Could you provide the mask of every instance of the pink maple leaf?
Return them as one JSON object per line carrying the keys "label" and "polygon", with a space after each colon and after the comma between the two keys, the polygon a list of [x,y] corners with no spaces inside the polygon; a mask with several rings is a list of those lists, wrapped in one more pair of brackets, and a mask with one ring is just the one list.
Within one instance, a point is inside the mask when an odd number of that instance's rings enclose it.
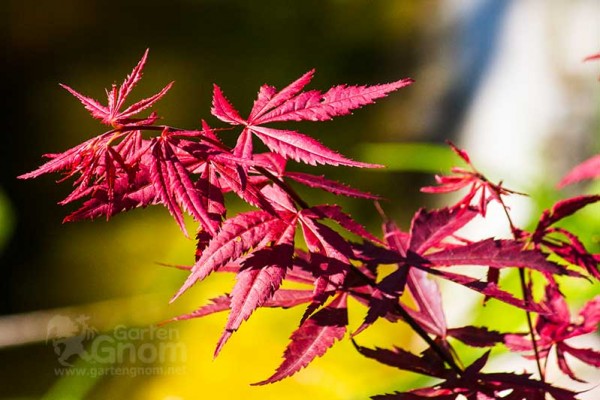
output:
{"label": "pink maple leaf", "polygon": [[600,154],[594,156],[579,164],[572,169],[564,176],[557,186],[561,188],[571,184],[585,180],[592,179],[600,177]]}
{"label": "pink maple leaf", "polygon": [[427,193],[446,193],[458,191],[464,188],[468,188],[468,193],[455,205],[458,207],[477,206],[482,215],[486,216],[487,204],[491,199],[503,204],[501,196],[511,194],[520,194],[502,186],[502,182],[495,184],[490,181],[474,167],[466,151],[459,148],[452,143],[448,142],[452,150],[468,165],[468,169],[457,167],[451,168],[452,175],[444,176],[436,175],[435,179],[439,186],[429,186],[421,188],[421,191]]}
{"label": "pink maple leaf", "polygon": [[218,86],[214,85],[212,108],[212,113],[222,121],[232,125],[240,125],[244,127],[235,147],[234,154],[246,158],[252,157],[252,137],[256,136],[272,151],[287,158],[313,165],[319,164],[340,165],[359,167],[381,167],[378,165],[362,163],[351,160],[324,146],[314,139],[295,131],[268,128],[262,125],[273,122],[290,121],[326,121],[338,116],[349,114],[353,110],[372,103],[378,99],[413,82],[410,78],[387,84],[371,86],[335,86],[325,93],[315,90],[301,92],[310,81],[314,73],[313,69],[280,91],[271,86],[266,85],[262,86],[248,118],[244,119],[228,100]]}
{"label": "pink maple leaf", "polygon": [[170,83],[159,92],[151,97],[141,100],[123,110],[121,110],[128,96],[134,87],[141,78],[149,50],[146,50],[140,61],[133,70],[125,79],[119,88],[113,83],[111,90],[106,90],[108,101],[107,106],[103,106],[97,101],[83,95],[66,85],[62,84],[60,85],[81,101],[81,102],[94,118],[99,120],[106,125],[110,125],[116,128],[126,125],[138,125],[151,124],[156,121],[158,117],[153,113],[148,118],[142,119],[132,119],[131,117],[146,109],[150,108],[155,103],[162,98],[171,87],[173,82]]}
{"label": "pink maple leaf", "polygon": [[218,342],[215,352],[215,357],[229,338],[240,326],[243,321],[248,319],[255,309],[259,307],[272,298],[274,294],[279,288],[288,269],[292,264],[295,226],[292,224],[287,226],[273,245],[260,251],[254,253],[242,263],[243,267],[236,277],[237,281],[230,296],[231,300],[231,310],[224,332]]}

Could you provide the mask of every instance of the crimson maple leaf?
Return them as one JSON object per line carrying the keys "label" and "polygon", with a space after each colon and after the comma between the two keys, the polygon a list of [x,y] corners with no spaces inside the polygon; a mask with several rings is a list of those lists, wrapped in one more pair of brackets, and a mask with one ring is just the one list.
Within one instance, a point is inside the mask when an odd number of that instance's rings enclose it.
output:
{"label": "crimson maple leaf", "polygon": [[[582,349],[573,347],[566,342],[568,339],[595,332],[600,321],[600,295],[586,303],[579,313],[578,322],[573,322],[566,301],[555,284],[547,284],[545,292],[545,303],[551,312],[539,316],[535,326],[536,342],[539,356],[543,359],[547,358],[552,349],[555,349],[559,368],[574,380],[582,381],[572,372],[564,356],[568,354],[590,365],[600,368],[600,352],[590,349]],[[533,351],[533,345],[528,335],[509,334],[505,336],[505,343],[508,348],[514,351],[529,352]]]}
{"label": "crimson maple leaf", "polygon": [[97,101],[83,95],[66,85],[62,84],[60,85],[81,101],[81,102],[94,118],[99,120],[106,125],[110,125],[116,128],[126,125],[142,125],[154,123],[159,117],[153,112],[149,117],[141,119],[133,119],[131,117],[150,107],[164,96],[171,87],[173,82],[169,83],[158,93],[150,97],[137,102],[123,110],[121,110],[128,96],[142,76],[142,72],[146,62],[149,50],[147,49],[136,66],[119,87],[113,84],[110,90],[106,90],[108,101],[107,106],[103,106]]}
{"label": "crimson maple leaf", "polygon": [[589,275],[600,280],[600,273],[598,266],[600,263],[600,255],[596,254],[591,254],[577,236],[566,229],[554,226],[559,221],[573,214],[582,208],[600,201],[600,195],[589,195],[587,196],[578,196],[559,201],[550,209],[545,210],[542,214],[536,227],[533,233],[520,231],[518,234],[524,239],[528,239],[533,243],[535,247],[560,257],[571,264],[579,266],[585,270]]}
{"label": "crimson maple leaf", "polygon": [[319,164],[340,165],[359,167],[381,167],[381,166],[353,161],[326,147],[310,137],[294,131],[269,128],[262,125],[269,123],[287,121],[322,121],[329,120],[337,116],[347,115],[353,110],[372,103],[377,99],[412,83],[412,79],[404,79],[393,83],[371,86],[354,86],[338,85],[323,93],[317,90],[301,91],[312,79],[315,70],[311,70],[280,91],[269,85],[262,85],[248,118],[244,119],[225,97],[219,86],[214,86],[211,114],[228,124],[243,126],[243,130],[234,149],[234,154],[250,160],[253,151],[252,136],[257,136],[270,150],[287,158],[313,165]]}
{"label": "crimson maple leaf", "polygon": [[481,173],[473,165],[467,152],[455,146],[451,141],[447,142],[453,151],[467,164],[469,168],[453,167],[451,170],[453,175],[446,176],[436,175],[435,179],[439,186],[429,186],[421,188],[421,191],[427,193],[446,193],[458,191],[464,188],[468,187],[468,193],[455,205],[459,207],[477,206],[483,216],[486,215],[487,205],[492,199],[503,204],[501,196],[511,194],[521,194],[514,191],[507,189],[502,186],[502,182],[495,184],[490,181]]}
{"label": "crimson maple leaf", "polygon": [[[380,241],[341,210],[339,206],[322,205],[298,210],[287,193],[277,186],[267,185],[260,191],[271,203],[274,209],[273,213],[262,210],[245,212],[225,221],[215,236],[211,239],[190,271],[188,278],[174,298],[179,296],[196,282],[215,272],[236,272],[237,278],[231,294],[217,300],[212,304],[176,319],[187,319],[229,309],[229,318],[215,351],[215,357],[231,336],[258,307],[288,307],[309,302],[299,329],[292,335],[292,341],[285,353],[285,360],[274,376],[260,383],[271,383],[297,372],[316,357],[323,354],[345,331],[348,319],[341,316],[341,308],[345,310],[346,286],[353,267],[349,259],[354,256],[351,245],[336,232],[317,220],[330,219],[355,235],[376,242]],[[284,279],[314,285],[314,290],[291,292],[279,289]],[[309,249],[306,253],[294,251],[296,226],[301,227],[302,235]],[[329,297],[335,298],[326,306]]]}
{"label": "crimson maple leaf", "polygon": [[[510,293],[500,288],[495,280],[483,280],[458,273],[447,271],[447,267],[476,265],[496,270],[513,267],[534,269],[551,275],[555,274],[579,276],[580,275],[546,259],[545,255],[539,250],[526,250],[522,242],[515,240],[486,239],[476,242],[458,241],[455,235],[456,231],[464,226],[480,213],[474,208],[465,208],[461,206],[431,211],[421,209],[414,216],[409,233],[402,232],[393,222],[388,221],[384,226],[384,235],[389,249],[396,252],[398,268],[386,276],[376,285],[369,302],[369,310],[363,324],[355,333],[360,332],[380,317],[397,314],[399,299],[407,285],[419,310],[406,309],[428,332],[445,338],[447,331],[439,291],[436,284],[425,277],[425,273],[457,283],[486,296],[526,310],[537,312],[547,312],[541,305],[532,301],[526,302],[515,297]],[[412,269],[417,269],[417,273],[412,273]]]}
{"label": "crimson maple leaf", "polygon": [[557,186],[561,188],[571,184],[585,180],[592,179],[600,177],[600,154],[592,157],[572,168],[562,179]]}
{"label": "crimson maple leaf", "polygon": [[367,348],[359,347],[361,354],[378,361],[402,369],[412,371],[443,379],[443,381],[432,386],[404,392],[372,396],[372,400],[427,400],[431,399],[444,400],[455,400],[462,397],[467,399],[488,400],[502,399],[511,400],[545,400],[548,394],[558,400],[576,400],[577,393],[570,390],[553,386],[543,381],[532,379],[530,374],[502,373],[487,373],[482,371],[488,360],[490,352],[485,353],[470,365],[458,376],[451,371],[444,370],[442,366],[436,365],[425,358],[429,355],[425,353],[420,357],[400,349],[389,350],[379,349],[372,350]]}
{"label": "crimson maple leaf", "polygon": [[358,351],[363,355],[379,362],[396,368],[429,376],[443,380],[433,386],[416,389],[406,392],[372,396],[372,399],[383,400],[422,400],[433,399],[454,400],[462,396],[468,399],[544,400],[547,393],[560,400],[575,400],[576,393],[569,390],[553,386],[545,382],[532,379],[529,374],[501,373],[486,373],[482,372],[489,358],[490,351],[487,351],[459,374],[455,371],[447,368],[434,355],[431,348],[427,349],[419,356],[399,348],[394,348],[390,350],[378,348],[372,349],[354,344]]}
{"label": "crimson maple leaf", "polygon": [[44,155],[50,160],[31,172],[19,176],[20,180],[34,178],[46,173],[63,172],[66,179],[74,176],[78,176],[74,183],[76,189],[60,203],[65,204],[90,196],[81,209],[68,216],[64,221],[71,221],[83,218],[93,218],[103,215],[109,217],[119,212],[135,207],[158,203],[161,199],[153,186],[148,166],[150,159],[146,154],[150,146],[151,142],[142,138],[139,128],[146,124],[154,123],[158,117],[153,112],[149,117],[141,119],[133,119],[132,116],[150,107],[168,91],[172,82],[155,95],[136,103],[122,111],[120,111],[128,95],[142,76],[142,71],[148,55],[147,49],[141,60],[117,90],[116,84],[108,92],[108,106],[102,106],[97,101],[82,95],[65,85],[61,85],[80,100],[93,117],[115,128],[61,153]]}

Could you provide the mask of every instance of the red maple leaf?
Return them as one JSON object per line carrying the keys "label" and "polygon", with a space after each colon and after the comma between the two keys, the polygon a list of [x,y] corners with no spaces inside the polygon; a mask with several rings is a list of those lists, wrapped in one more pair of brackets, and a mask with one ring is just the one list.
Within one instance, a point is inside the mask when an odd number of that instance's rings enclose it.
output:
{"label": "red maple leaf", "polygon": [[261,385],[275,382],[285,378],[295,373],[309,364],[316,357],[321,356],[338,340],[342,339],[345,334],[348,322],[347,307],[347,295],[342,293],[332,300],[328,305],[312,315],[292,334],[291,341],[284,354],[284,361],[273,375],[265,380],[257,383],[254,385]]}
{"label": "red maple leaf", "polygon": [[600,201],[600,195],[589,195],[587,196],[578,196],[559,201],[550,209],[545,210],[542,214],[536,227],[532,234],[520,230],[519,235],[524,239],[529,240],[533,243],[535,247],[560,257],[571,264],[576,265],[582,268],[591,276],[600,280],[600,272],[598,268],[600,261],[600,255],[596,254],[591,254],[577,236],[566,229],[554,226],[558,222],[567,217],[573,214],[582,208]]}
{"label": "red maple leaf", "polygon": [[170,83],[159,92],[151,97],[141,100],[123,110],[121,110],[128,96],[142,76],[142,72],[146,62],[149,49],[146,50],[140,61],[119,87],[113,84],[110,90],[106,90],[108,101],[107,107],[102,105],[97,101],[81,94],[64,84],[60,85],[67,90],[74,96],[79,99],[84,106],[91,114],[94,118],[99,120],[106,125],[110,125],[116,128],[126,125],[142,125],[154,123],[158,118],[155,112],[146,118],[140,119],[133,119],[131,117],[146,109],[150,108],[155,103],[162,98],[171,87],[173,82]]}
{"label": "red maple leaf", "polygon": [[286,121],[326,121],[338,116],[349,114],[353,110],[372,103],[377,99],[412,83],[410,78],[387,84],[371,86],[335,86],[325,93],[315,90],[301,92],[310,81],[314,73],[313,69],[278,92],[274,87],[266,85],[262,86],[248,118],[244,119],[225,97],[218,86],[214,85],[212,114],[228,124],[244,126],[234,150],[235,155],[250,159],[253,151],[252,136],[257,136],[270,150],[287,158],[313,165],[319,164],[342,165],[357,167],[381,167],[381,166],[353,161],[324,146],[314,139],[295,131],[268,128],[263,125],[268,123]]}
{"label": "red maple leaf", "polygon": [[[600,295],[588,302],[580,311],[578,320],[573,322],[566,301],[555,284],[547,284],[544,302],[550,311],[550,313],[539,315],[535,326],[536,340],[539,356],[543,359],[547,358],[552,349],[555,348],[559,369],[575,380],[582,381],[572,371],[566,361],[565,354],[569,354],[590,365],[600,368],[600,352],[590,349],[574,348],[565,341],[578,336],[589,334],[596,331],[600,320]],[[529,352],[533,351],[533,346],[529,336],[516,334],[507,334],[505,338],[505,343],[508,348],[514,351]]]}
{"label": "red maple leaf", "polygon": [[392,394],[376,395],[371,399],[382,400],[426,400],[431,399],[454,400],[461,397],[472,399],[493,400],[497,399],[518,400],[545,400],[547,393],[557,400],[575,400],[576,393],[566,389],[556,387],[542,381],[532,379],[529,374],[503,373],[486,373],[481,371],[488,361],[490,351],[486,352],[469,366],[459,375],[436,362],[428,350],[419,356],[398,348],[392,350],[380,349],[372,349],[356,346],[360,353],[379,362],[404,370],[410,371],[442,379],[442,381],[433,386],[416,389],[406,392],[397,392]]}
{"label": "red maple leaf", "polygon": [[427,193],[446,193],[458,191],[468,187],[468,192],[455,206],[460,207],[476,206],[483,216],[486,216],[487,205],[492,199],[502,204],[504,203],[501,196],[511,194],[521,194],[514,191],[507,189],[502,186],[502,181],[497,184],[493,183],[474,167],[466,151],[460,149],[451,142],[448,142],[452,150],[467,164],[469,168],[453,167],[451,170],[453,174],[446,176],[436,175],[435,179],[439,186],[429,186],[421,188],[421,191]]}
{"label": "red maple leaf", "polygon": [[[422,274],[425,273],[457,283],[486,296],[526,310],[537,312],[547,312],[540,304],[515,298],[512,294],[499,288],[495,280],[483,280],[458,273],[447,271],[447,267],[480,266],[496,270],[508,268],[526,268],[541,271],[550,275],[554,274],[580,276],[560,265],[548,260],[542,252],[536,249],[529,250],[524,248],[524,244],[518,240],[501,240],[489,238],[476,242],[456,241],[455,233],[479,214],[472,208],[455,207],[431,211],[421,209],[414,216],[409,233],[403,233],[393,222],[387,222],[384,226],[384,236],[390,249],[397,252],[398,268],[386,276],[377,284],[369,302],[369,310],[363,324],[355,334],[361,331],[374,322],[377,318],[397,314],[399,299],[407,285],[419,310],[406,310],[430,333],[444,337],[447,329],[441,305],[441,300],[438,287]],[[414,268],[421,272],[411,273]]]}
{"label": "red maple leaf", "polygon": [[572,168],[562,179],[557,186],[561,188],[571,184],[585,180],[592,179],[600,177],[600,154],[592,157]]}

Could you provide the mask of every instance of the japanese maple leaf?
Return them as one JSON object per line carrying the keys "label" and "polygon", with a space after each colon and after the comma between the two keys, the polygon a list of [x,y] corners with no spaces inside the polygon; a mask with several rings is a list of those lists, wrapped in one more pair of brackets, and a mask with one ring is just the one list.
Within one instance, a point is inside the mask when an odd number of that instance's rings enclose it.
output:
{"label": "japanese maple leaf", "polygon": [[318,90],[302,91],[312,78],[314,71],[313,69],[280,91],[266,84],[260,88],[258,96],[248,117],[244,119],[228,101],[219,87],[214,85],[211,113],[228,124],[244,126],[234,149],[234,155],[251,159],[253,150],[252,137],[256,135],[270,150],[287,158],[313,165],[319,164],[340,165],[359,167],[381,167],[377,165],[362,163],[351,160],[324,146],[314,139],[295,131],[270,128],[263,126],[268,123],[287,121],[322,121],[329,120],[337,116],[347,115],[353,110],[372,103],[377,99],[412,83],[412,79],[404,79],[393,83],[371,86],[335,86],[323,94]]}
{"label": "japanese maple leaf", "polygon": [[[579,313],[578,322],[573,322],[566,301],[559,291],[557,286],[553,284],[546,285],[545,302],[551,313],[539,315],[535,326],[536,342],[540,358],[547,358],[550,352],[554,348],[556,352],[559,369],[574,380],[581,381],[572,371],[566,361],[565,354],[569,354],[590,365],[600,368],[600,352],[590,349],[575,348],[566,343],[568,339],[595,332],[600,321],[600,296],[597,296],[586,304]],[[533,352],[533,345],[528,335],[507,334],[505,338],[505,343],[508,348],[514,351]]]}
{"label": "japanese maple leaf", "polygon": [[452,150],[467,164],[469,168],[453,167],[450,171],[454,174],[447,176],[436,175],[435,178],[439,186],[429,186],[421,188],[421,191],[427,193],[445,193],[454,192],[468,187],[468,192],[456,205],[456,207],[477,206],[482,216],[486,216],[487,205],[491,199],[503,204],[502,195],[513,194],[520,194],[520,193],[504,188],[501,182],[496,184],[489,181],[483,174],[478,171],[472,163],[466,151],[460,149],[450,142],[448,142]]}
{"label": "japanese maple leaf", "polygon": [[260,251],[252,253],[250,257],[242,262],[243,267],[236,277],[236,283],[230,295],[231,301],[230,312],[224,332],[218,342],[215,352],[215,357],[229,338],[240,326],[243,321],[247,320],[254,311],[272,298],[274,294],[279,288],[286,274],[288,268],[292,267],[292,260],[294,249],[294,239],[295,227],[293,223],[286,228],[271,246]]}
{"label": "japanese maple leaf", "polygon": [[566,174],[558,184],[558,188],[562,188],[568,185],[585,180],[594,179],[600,177],[600,154],[598,154],[577,165]]}
{"label": "japanese maple leaf", "polygon": [[[260,192],[271,202],[274,212],[270,213],[263,210],[242,213],[225,221],[221,228],[202,251],[188,278],[176,295],[174,299],[198,281],[212,273],[222,270],[236,270],[236,283],[226,303],[221,302],[197,312],[193,316],[202,316],[209,312],[221,311],[225,306],[230,309],[229,317],[215,352],[215,357],[232,335],[256,309],[266,304],[284,304],[272,301],[289,270],[289,280],[315,285],[310,294],[310,303],[301,322],[301,327],[309,321],[319,321],[318,315],[328,314],[322,307],[330,297],[344,293],[342,289],[351,266],[350,259],[352,252],[350,245],[337,233],[316,220],[330,219],[352,233],[371,240],[378,241],[373,235],[347,215],[337,206],[320,205],[298,211],[288,194],[278,186],[267,185]],[[302,272],[295,271],[294,237],[297,225],[301,226],[304,238],[309,248],[308,256]],[[327,336],[318,336],[313,348],[323,348],[323,354],[330,345],[326,345]],[[298,364],[290,356],[288,361],[299,368],[312,360],[308,356],[312,351],[302,356],[304,361]],[[291,366],[287,373],[293,373]]]}
{"label": "japanese maple leaf", "polygon": [[471,221],[479,213],[473,208],[458,208],[454,207],[430,211],[421,208],[414,216],[409,233],[402,232],[396,225],[388,221],[384,226],[384,235],[389,249],[397,252],[398,260],[398,268],[383,278],[376,286],[370,300],[369,309],[364,322],[355,334],[363,330],[380,317],[394,315],[398,315],[399,299],[407,285],[419,310],[408,309],[409,314],[428,332],[444,338],[447,332],[439,291],[436,284],[421,273],[411,274],[411,270],[415,268],[425,273],[439,277],[467,287],[484,295],[530,311],[544,312],[544,308],[539,304],[531,301],[526,302],[499,288],[494,280],[483,280],[458,273],[447,271],[448,267],[471,266],[476,265],[498,270],[511,267],[536,269],[550,274],[578,275],[562,266],[547,260],[545,255],[537,250],[526,250],[521,242],[514,240],[485,239],[477,242],[458,242],[455,237],[455,232]]}
{"label": "japanese maple leaf", "polygon": [[[367,239],[377,241],[375,237],[341,210],[338,206],[317,206],[298,211],[289,195],[276,186],[265,186],[260,193],[270,200],[273,211],[260,210],[243,213],[226,220],[217,234],[212,238],[191,270],[191,274],[175,296],[174,300],[194,284],[228,263],[248,262],[244,257],[251,253],[255,253],[263,249],[272,249],[274,245],[293,246],[292,228],[299,224],[302,228],[305,240],[311,249],[312,256],[320,260],[318,264],[323,268],[320,273],[314,272],[318,279],[322,279],[324,286],[315,292],[335,291],[341,285],[350,263],[348,259],[351,253],[350,247],[342,237],[334,231],[315,220],[327,218],[331,219],[350,232]],[[285,243],[277,243],[282,237],[286,237]],[[286,252],[287,256],[279,260],[291,258],[292,254]]]}
{"label": "japanese maple leaf", "polygon": [[150,145],[151,156],[150,165],[150,176],[158,197],[178,223],[182,231],[187,235],[183,218],[181,206],[197,220],[205,230],[214,235],[218,228],[218,222],[210,216],[203,199],[207,195],[201,192],[200,188],[194,184],[187,169],[182,162],[177,153],[177,140],[173,138],[174,134],[165,130],[161,136],[153,139]]}
{"label": "japanese maple leaf", "polygon": [[63,172],[65,180],[72,177],[76,177],[73,184],[76,188],[59,204],[63,205],[90,196],[81,209],[68,216],[64,221],[73,221],[86,218],[95,218],[103,214],[108,218],[116,213],[133,208],[157,203],[156,193],[148,187],[149,176],[146,164],[148,160],[146,153],[150,142],[142,139],[140,130],[126,130],[122,132],[108,131],[62,153],[45,155],[51,159],[35,170],[17,177],[21,179],[34,178],[46,173],[55,172]]}
{"label": "japanese maple leaf", "polygon": [[345,334],[348,322],[347,301],[347,293],[341,293],[334,298],[328,305],[317,312],[304,321],[300,327],[292,334],[290,343],[286,349],[284,355],[284,360],[273,375],[265,380],[257,383],[254,385],[262,385],[276,382],[294,374],[306,366],[317,357],[322,355],[337,341],[343,338]]}
{"label": "japanese maple leaf", "polygon": [[291,219],[283,219],[277,215],[260,210],[241,213],[232,218],[226,220],[217,234],[211,239],[198,260],[192,268],[189,276],[171,301],[177,298],[198,281],[205,279],[208,275],[231,262],[238,262],[250,250],[257,251],[268,246],[270,242],[279,238],[286,232],[289,225],[296,223]]}
{"label": "japanese maple leaf", "polygon": [[519,235],[531,241],[536,247],[557,255],[572,264],[580,266],[588,273],[596,279],[600,279],[600,272],[597,267],[600,262],[600,255],[591,254],[577,236],[564,228],[553,226],[558,222],[567,217],[573,214],[584,207],[600,202],[600,195],[588,195],[586,196],[578,196],[558,201],[552,208],[548,209],[543,212],[533,233],[521,231]]}
{"label": "japanese maple leaf", "polygon": [[61,153],[44,155],[50,160],[31,172],[19,176],[20,179],[34,178],[46,173],[63,172],[66,178],[77,176],[73,192],[60,203],[65,204],[89,195],[91,199],[79,213],[75,213],[66,219],[91,218],[100,215],[110,216],[119,211],[138,206],[144,206],[155,202],[156,195],[147,190],[147,168],[142,167],[144,154],[148,149],[149,142],[142,139],[138,126],[155,122],[157,117],[154,113],[144,119],[133,119],[132,116],[150,107],[168,91],[172,84],[168,85],[156,95],[140,101],[121,111],[124,103],[134,86],[141,78],[148,51],[147,49],[141,60],[117,90],[116,84],[108,92],[108,106],[102,106],[97,101],[82,95],[65,85],[61,85],[80,100],[93,117],[116,128],[88,140],[81,144]]}
{"label": "japanese maple leaf", "polygon": [[378,348],[372,349],[358,345],[353,338],[352,342],[358,352],[368,358],[374,359],[383,364],[391,366],[400,369],[438,378],[443,378],[452,376],[456,373],[446,367],[439,357],[435,356],[430,348],[426,350],[419,356],[416,355],[406,350],[396,347],[392,349],[386,349]]}
{"label": "japanese maple leaf", "polygon": [[150,107],[164,96],[171,87],[173,82],[169,83],[158,93],[150,97],[137,102],[123,110],[121,110],[129,94],[142,77],[142,72],[145,65],[149,49],[146,50],[140,61],[129,75],[125,79],[123,83],[117,88],[116,84],[113,84],[110,90],[106,90],[108,101],[106,106],[102,105],[97,101],[81,94],[66,85],[62,84],[60,85],[81,101],[85,108],[91,113],[92,117],[99,120],[103,123],[118,128],[124,125],[138,125],[151,124],[156,121],[158,117],[153,113],[149,117],[142,119],[133,119],[131,117]]}
{"label": "japanese maple leaf", "polygon": [[[494,400],[498,399],[515,400],[545,400],[548,393],[556,400],[576,400],[576,392],[553,386],[545,382],[533,379],[530,374],[502,373],[486,373],[481,371],[487,362],[490,352],[488,351],[466,368],[460,376],[445,374],[443,381],[433,386],[412,390],[408,392],[372,396],[373,400],[425,400],[430,399],[453,400],[460,398],[483,400]],[[363,348],[362,353],[383,363],[400,368],[436,376],[432,374],[433,370],[421,358],[402,351],[393,352],[379,349],[373,350]],[[415,368],[409,364],[414,362]]]}

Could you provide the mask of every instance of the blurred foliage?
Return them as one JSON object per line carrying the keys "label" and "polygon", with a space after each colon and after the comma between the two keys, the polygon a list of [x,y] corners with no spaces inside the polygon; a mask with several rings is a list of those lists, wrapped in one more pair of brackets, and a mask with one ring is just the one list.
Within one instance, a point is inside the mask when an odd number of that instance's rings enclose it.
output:
{"label": "blurred foliage", "polygon": [[7,196],[4,191],[0,187],[0,254],[1,254],[13,231],[15,222],[15,218],[13,213],[12,206]]}
{"label": "blurred foliage", "polygon": [[415,171],[427,173],[447,173],[454,166],[462,162],[455,154],[450,151],[448,146],[428,143],[367,143],[360,146],[360,159],[364,161],[373,163],[385,161],[386,170],[395,171]]}

